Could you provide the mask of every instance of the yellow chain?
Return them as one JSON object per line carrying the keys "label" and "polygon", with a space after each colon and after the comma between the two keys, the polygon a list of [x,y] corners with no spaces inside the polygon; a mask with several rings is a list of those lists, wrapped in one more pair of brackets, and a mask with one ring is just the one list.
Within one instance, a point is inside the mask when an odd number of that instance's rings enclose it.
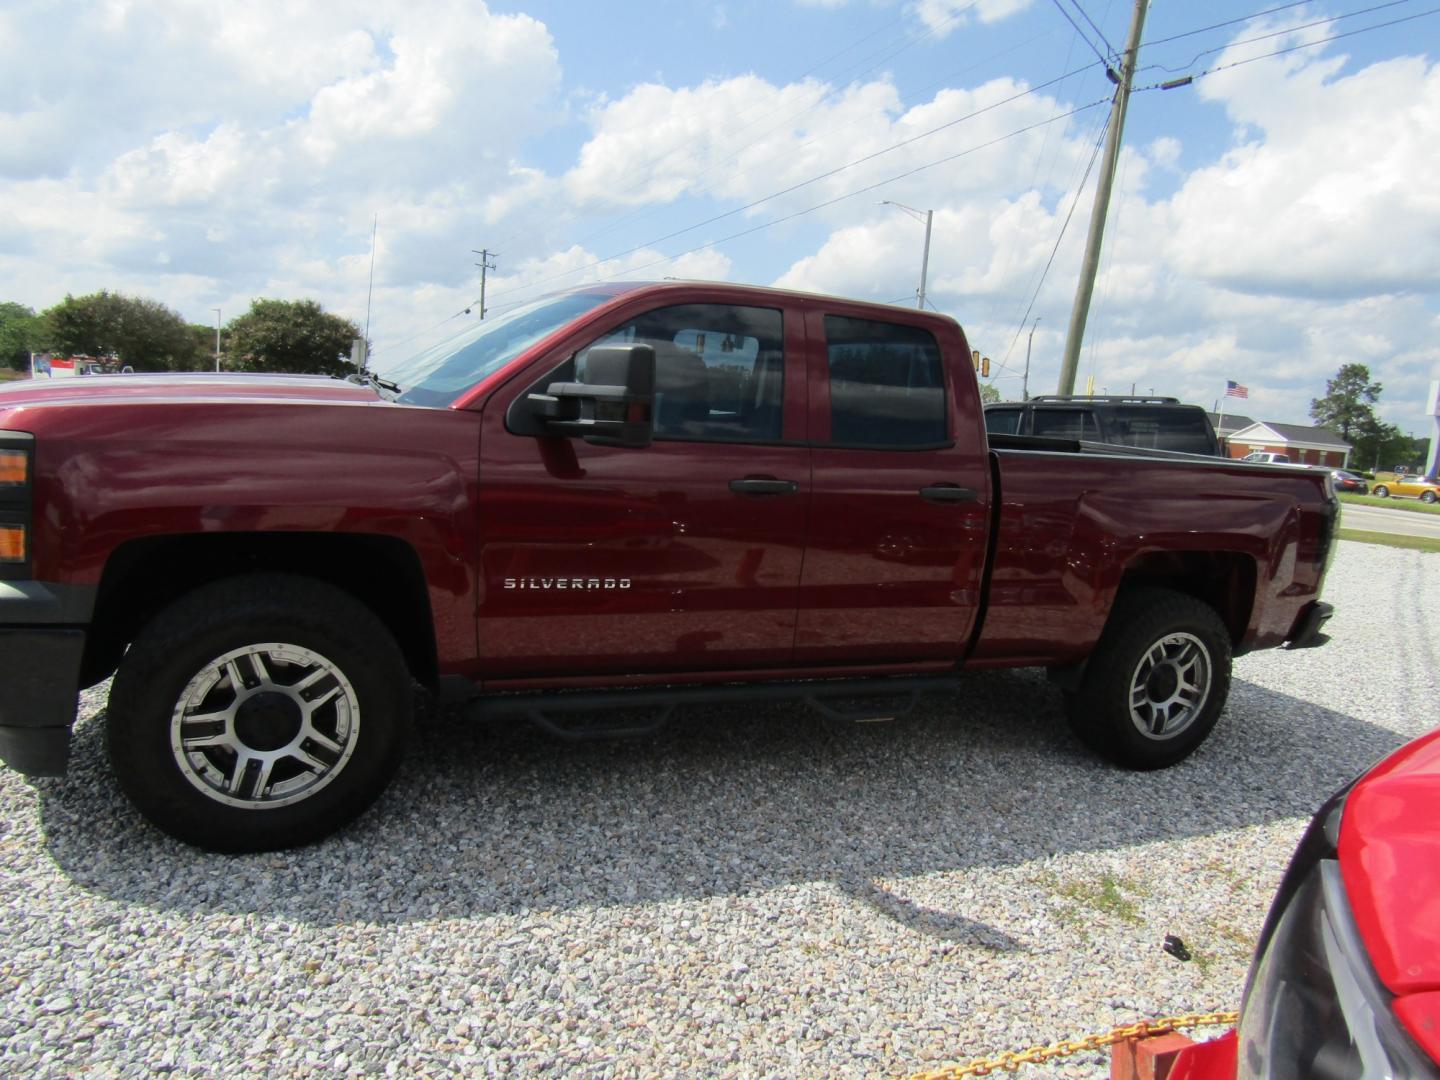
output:
{"label": "yellow chain", "polygon": [[992,1058],[975,1059],[963,1065],[946,1066],[936,1070],[913,1074],[907,1080],[956,1080],[971,1076],[985,1076],[996,1070],[1014,1072],[1022,1065],[1043,1063],[1052,1059],[1100,1049],[1131,1039],[1140,1039],[1190,1028],[1208,1026],[1235,1025],[1239,1014],[1230,1010],[1158,1018],[1117,1027],[1105,1034],[1095,1034],[1016,1052],[1006,1052]]}

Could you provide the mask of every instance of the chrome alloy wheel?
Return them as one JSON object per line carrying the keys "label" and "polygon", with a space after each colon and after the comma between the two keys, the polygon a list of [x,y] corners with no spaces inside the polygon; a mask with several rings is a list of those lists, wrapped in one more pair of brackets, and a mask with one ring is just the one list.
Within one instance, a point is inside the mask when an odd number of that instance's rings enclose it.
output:
{"label": "chrome alloy wheel", "polygon": [[1168,739],[1185,730],[1199,715],[1209,695],[1212,678],[1212,665],[1209,651],[1199,637],[1183,632],[1163,637],[1150,647],[1135,668],[1130,684],[1129,709],[1132,722],[1141,734],[1150,739]]}
{"label": "chrome alloy wheel", "polygon": [[187,781],[215,801],[247,809],[265,809],[292,804],[315,794],[339,775],[355,750],[360,722],[359,700],[351,683],[334,663],[312,650],[289,644],[261,643],[230,651],[209,662],[193,677],[179,696],[170,723],[170,746],[175,761]]}

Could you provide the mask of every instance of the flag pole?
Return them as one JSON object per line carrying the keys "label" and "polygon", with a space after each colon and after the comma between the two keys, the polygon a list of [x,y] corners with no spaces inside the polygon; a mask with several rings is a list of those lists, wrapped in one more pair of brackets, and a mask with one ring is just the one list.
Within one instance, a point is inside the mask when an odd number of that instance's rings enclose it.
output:
{"label": "flag pole", "polygon": [[1217,430],[1216,434],[1219,436],[1219,428],[1223,427],[1225,402],[1225,399],[1228,395],[1228,383],[1226,392],[1222,394],[1219,403]]}

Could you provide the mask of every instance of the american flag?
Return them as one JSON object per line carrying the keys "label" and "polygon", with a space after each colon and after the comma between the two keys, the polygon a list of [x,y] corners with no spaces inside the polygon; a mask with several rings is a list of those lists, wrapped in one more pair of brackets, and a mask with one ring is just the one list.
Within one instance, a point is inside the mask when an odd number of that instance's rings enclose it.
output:
{"label": "american flag", "polygon": [[1233,381],[1227,380],[1226,387],[1226,396],[1232,396],[1242,398],[1248,398],[1248,388]]}

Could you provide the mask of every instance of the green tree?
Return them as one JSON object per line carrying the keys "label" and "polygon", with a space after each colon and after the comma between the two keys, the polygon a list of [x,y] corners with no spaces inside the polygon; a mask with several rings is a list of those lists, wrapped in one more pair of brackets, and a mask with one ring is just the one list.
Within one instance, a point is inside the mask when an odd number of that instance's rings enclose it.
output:
{"label": "green tree", "polygon": [[28,370],[30,353],[37,345],[39,334],[39,321],[33,309],[14,302],[0,302],[0,365],[23,371]]}
{"label": "green tree", "polygon": [[203,370],[212,371],[216,370],[216,329],[215,325],[189,324],[189,330],[194,341],[195,359],[192,370]]}
{"label": "green tree", "polygon": [[67,355],[114,356],[123,364],[147,371],[186,369],[194,363],[195,343],[188,326],[180,315],[157,301],[103,291],[80,297],[66,296],[65,300],[42,313],[39,339],[44,348]]}
{"label": "green tree", "polygon": [[1375,415],[1374,407],[1383,388],[1380,383],[1372,381],[1368,367],[1361,363],[1344,364],[1334,378],[1327,381],[1326,396],[1311,401],[1310,415],[1317,423],[1334,431],[1345,441],[1355,446],[1356,438],[1369,434],[1379,438],[1381,423]]}
{"label": "green tree", "polygon": [[983,404],[996,403],[1002,400],[1000,392],[991,384],[981,384],[980,389],[980,396]]}
{"label": "green tree", "polygon": [[1390,469],[1396,464],[1404,461],[1409,455],[1411,440],[1395,425],[1373,416],[1353,430],[1349,439],[1353,447],[1350,460],[1358,467],[1370,470]]}
{"label": "green tree", "polygon": [[349,357],[353,340],[362,336],[352,321],[325,312],[314,300],[290,301],[256,299],[248,312],[227,324],[222,342],[223,365],[225,369],[274,373],[303,373],[341,375],[353,370]]}

